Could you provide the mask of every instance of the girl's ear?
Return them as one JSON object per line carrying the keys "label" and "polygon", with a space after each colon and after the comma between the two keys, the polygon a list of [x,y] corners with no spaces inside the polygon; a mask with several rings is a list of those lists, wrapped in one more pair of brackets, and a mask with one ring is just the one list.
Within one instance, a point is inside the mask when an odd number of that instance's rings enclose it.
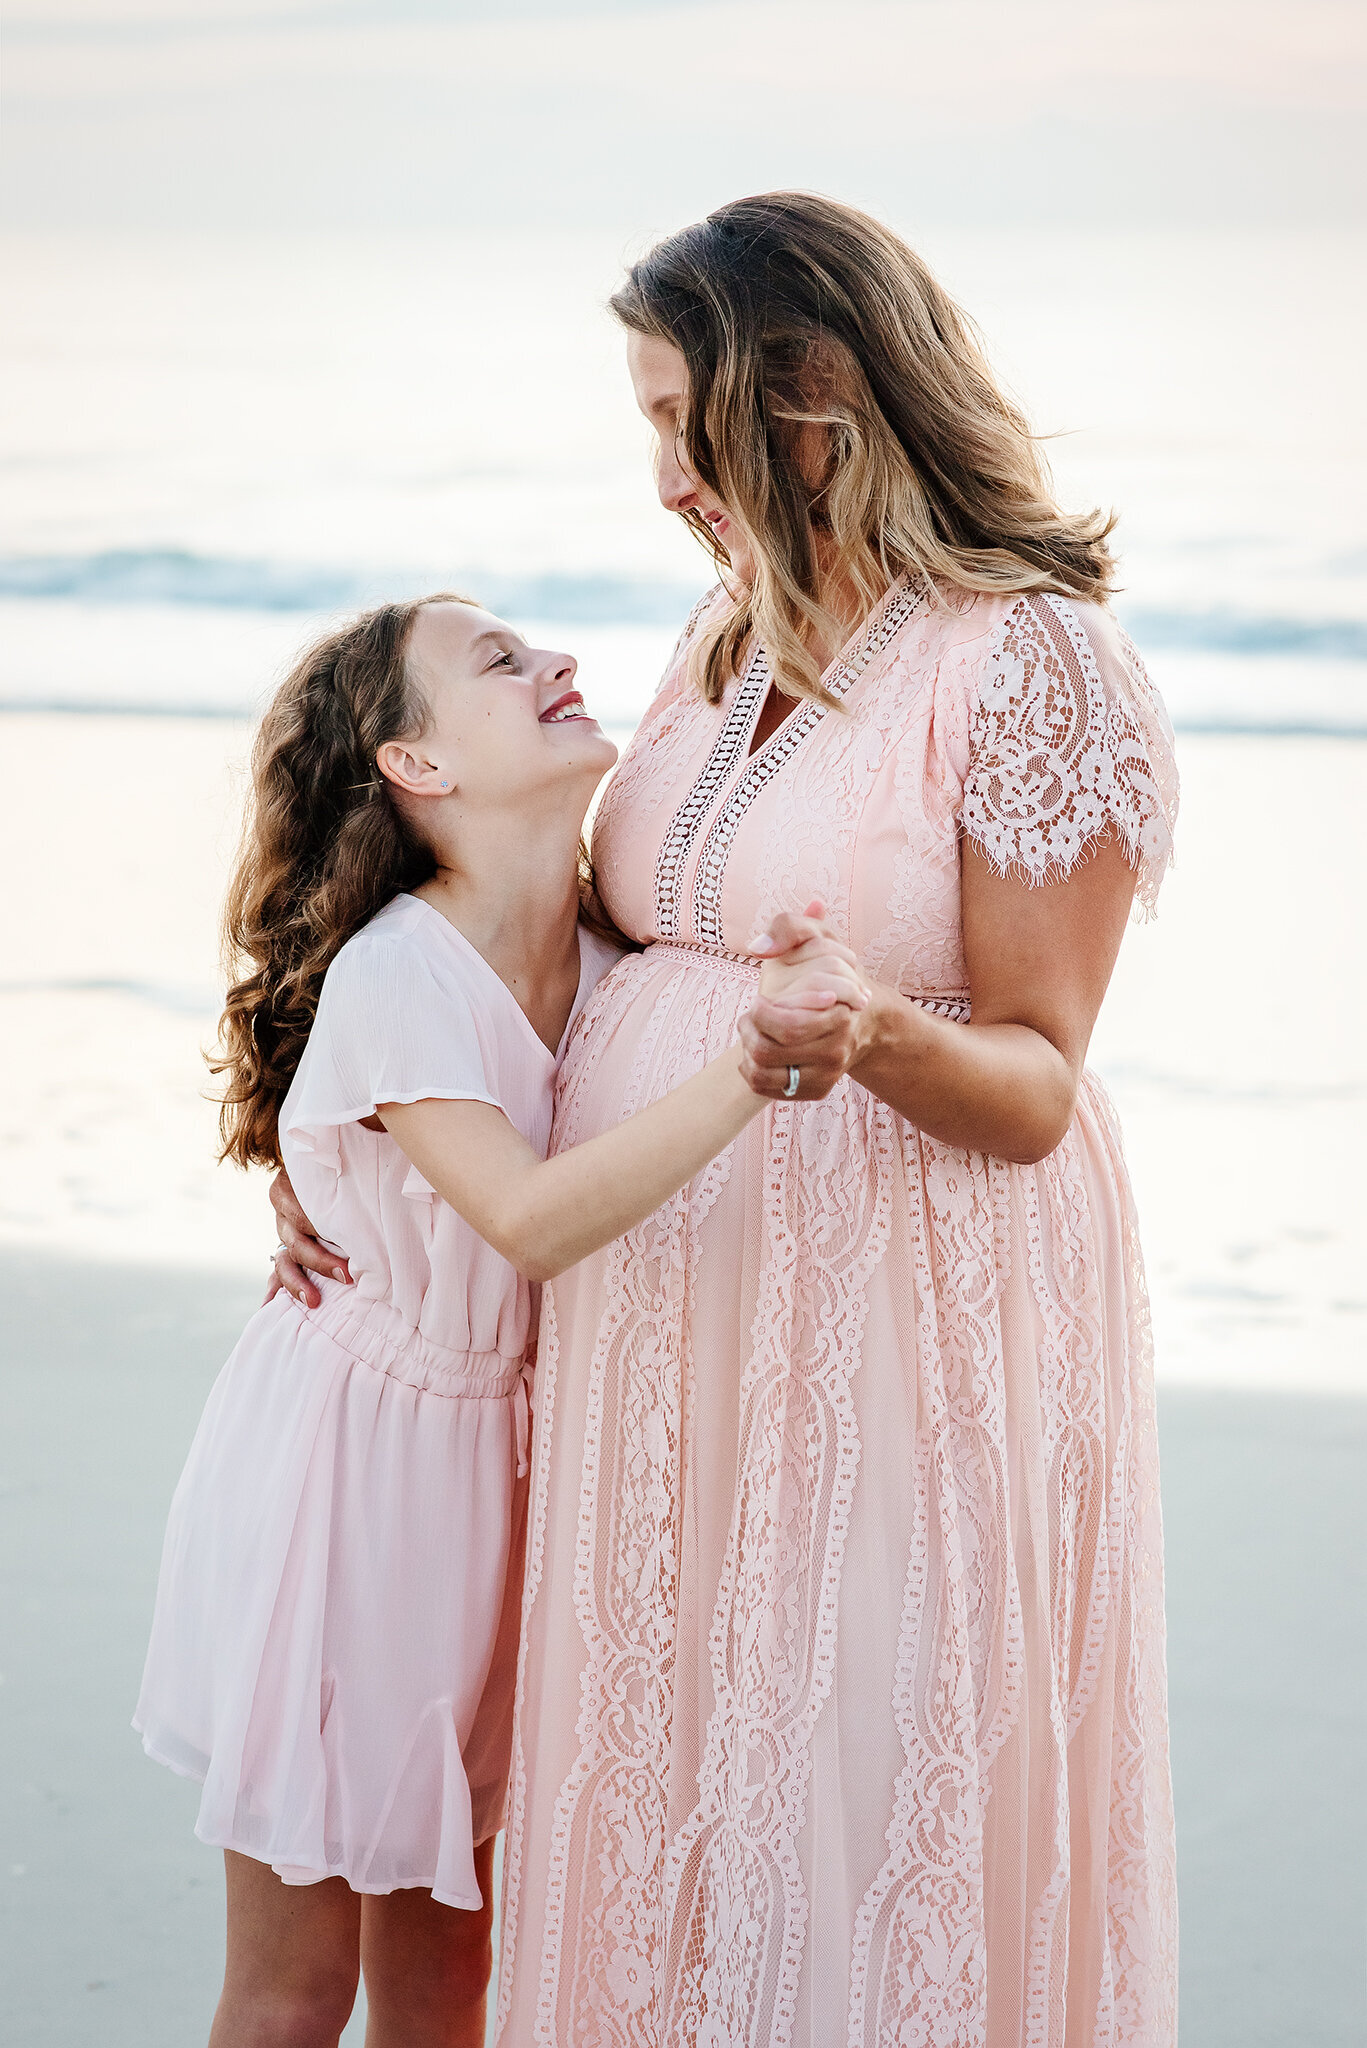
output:
{"label": "girl's ear", "polygon": [[450,777],[442,779],[439,767],[420,750],[416,751],[412,745],[397,740],[384,743],[377,751],[376,764],[382,776],[398,790],[409,796],[422,797],[449,793]]}

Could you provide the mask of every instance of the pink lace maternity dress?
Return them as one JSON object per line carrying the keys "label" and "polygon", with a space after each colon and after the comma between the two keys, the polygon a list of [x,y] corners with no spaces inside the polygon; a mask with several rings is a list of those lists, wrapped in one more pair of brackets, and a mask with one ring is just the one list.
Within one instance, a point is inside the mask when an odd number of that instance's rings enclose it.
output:
{"label": "pink lace maternity dress", "polygon": [[[1132,1202],[1112,1107],[1088,1075],[1067,1137],[1042,1164],[1024,1167],[936,1142],[850,1080],[823,1102],[776,1104],[669,1205],[545,1290],[499,2002],[503,2048],[1024,2048],[1171,2048],[1175,2024],[1174,1850],[1167,1752],[1160,1522],[1148,1316]],[[760,655],[715,708],[686,687],[677,658],[603,802],[596,838],[604,896],[622,926],[648,944],[604,978],[571,1039],[559,1086],[555,1144],[579,1142],[662,1093],[731,1041],[757,983],[745,942],[772,913],[820,893],[868,971],[950,1019],[968,1014],[959,898],[961,837],[1036,883],[1064,875],[1103,830],[1120,834],[1149,907],[1170,852],[1176,790],[1170,730],[1137,658],[1104,609],[1045,596],[937,603],[897,585],[826,678],[842,710],[804,705],[751,754],[768,678]]]}

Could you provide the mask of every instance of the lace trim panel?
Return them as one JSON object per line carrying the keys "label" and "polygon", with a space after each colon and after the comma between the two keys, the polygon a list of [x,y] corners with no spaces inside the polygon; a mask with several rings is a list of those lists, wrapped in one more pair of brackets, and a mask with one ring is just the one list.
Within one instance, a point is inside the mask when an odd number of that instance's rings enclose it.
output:
{"label": "lace trim panel", "polygon": [[[503,1874],[502,1924],[497,1995],[496,2038],[500,2038],[510,2010],[520,1915],[520,1878],[524,1863],[528,1776],[524,1733],[526,1725],[527,1659],[531,1636],[530,1619],[540,1591],[545,1565],[547,1514],[561,1348],[553,1289],[546,1290],[535,1390],[535,1410],[521,1629],[519,1644]],[[573,1143],[579,1128],[583,1096],[608,1042],[593,1029],[612,996],[601,981],[573,1026],[566,1049],[567,1054],[587,1039],[591,1051],[565,1068],[572,1076],[557,1107],[557,1127],[566,1134],[561,1145]]]}
{"label": "lace trim panel", "polygon": [[886,1106],[843,1085],[829,1101],[773,1111],[765,1179],[766,1250],[740,1394],[742,1422],[736,1501],[708,1639],[714,1701],[698,1776],[698,1802],[668,1850],[666,1897],[669,1925],[663,2041],[743,2048],[784,2048],[793,2040],[810,1909],[797,1839],[805,1820],[813,1733],[833,1683],[840,1582],[861,1447],[850,1382],[859,1367],[869,1281],[887,1246],[897,1169],[897,1121]]}
{"label": "lace trim panel", "polygon": [[[635,2048],[654,2037],[665,1929],[665,1827],[683,1514],[677,1476],[692,1403],[691,1355],[683,1338],[692,1317],[699,1231],[729,1178],[732,1154],[728,1147],[684,1190],[611,1248],[603,1315],[590,1368],[574,1578],[574,1605],[585,1649],[576,1732],[578,1756],[557,1794],[552,1819],[534,2037],[539,2048]],[[628,1115],[698,1068],[728,1038],[733,1002],[718,997],[691,1013],[682,1033],[677,1009],[663,992],[639,1046],[623,1096]],[[564,1143],[573,1141],[574,1124],[564,1122]],[[682,1313],[664,1315],[666,1301]]]}
{"label": "lace trim panel", "polygon": [[[762,791],[774,780],[826,715],[829,707],[809,700],[786,718],[770,740],[754,754],[717,811],[703,846],[694,883],[694,925],[700,939],[706,943],[722,943],[721,892],[731,848],[743,818]],[[838,662],[825,678],[827,691],[838,700],[845,697],[876,656],[890,643],[927,600],[922,585],[896,585],[880,609],[872,615],[865,636],[847,661]]]}
{"label": "lace trim panel", "polygon": [[[905,1176],[916,1274],[918,1393],[925,1419],[914,1449],[915,1512],[897,1654],[892,1706],[905,1753],[886,1837],[890,1854],[859,1907],[853,1939],[848,2037],[851,2048],[944,2041],[961,2048],[985,2048],[986,1935],[983,1912],[982,1830],[992,1765],[1017,1720],[1026,1666],[1021,1605],[1010,1534],[1004,1383],[988,1362],[1000,1357],[1000,1287],[1009,1263],[1012,1168],[906,1135]],[[946,1683],[949,1672],[965,1674],[970,1682]]]}
{"label": "lace trim panel", "polygon": [[680,880],[695,838],[719,791],[742,758],[757,710],[769,688],[770,672],[763,650],[756,646],[705,765],[675,815],[660,845],[655,872],[656,927],[662,939],[678,938],[680,928]]}

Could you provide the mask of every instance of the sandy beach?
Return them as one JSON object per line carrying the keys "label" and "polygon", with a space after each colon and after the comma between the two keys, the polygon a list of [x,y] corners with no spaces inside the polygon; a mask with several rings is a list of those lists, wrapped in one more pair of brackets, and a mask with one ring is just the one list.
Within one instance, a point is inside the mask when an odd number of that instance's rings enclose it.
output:
{"label": "sandy beach", "polygon": [[[0,1254],[7,1324],[1,1373],[7,1427],[0,1461],[5,1651],[0,1702],[0,1804],[6,1899],[0,2038],[7,2048],[182,2048],[205,2037],[222,1964],[222,1885],[219,1859],[192,1839],[195,1788],[146,1762],[130,1726],[167,1501],[207,1387],[256,1296],[255,1278],[10,1251]],[[1356,2048],[1362,2037],[1363,1878],[1359,1822],[1367,1790],[1362,1711],[1367,1665],[1361,1628],[1362,1466],[1367,1447],[1367,1404],[1359,1399],[1167,1385],[1161,1397],[1169,1588],[1172,1719],[1182,1893],[1182,2040],[1185,2048]]]}
{"label": "sandy beach", "polygon": [[[0,1278],[4,1300],[4,1669],[0,1705],[8,1923],[0,2043],[33,2048],[175,2048],[204,2036],[222,1958],[219,1861],[192,1838],[195,1790],[146,1763],[129,1726],[167,1502],[206,1391],[259,1293],[273,1236],[262,1184],[216,1167],[201,1048],[212,1039],[217,997],[216,917],[236,831],[250,728],[231,720],[34,714],[0,720],[13,775],[1,842],[7,871],[0,1015],[12,1088],[1,1125]],[[1326,740],[1187,735],[1180,746],[1186,787],[1180,861],[1153,925],[1131,930],[1093,1051],[1124,1118],[1155,1293],[1168,1540],[1174,1757],[1181,1853],[1184,2048],[1348,2048],[1362,2039],[1364,1693],[1362,1472],[1367,1443],[1367,1291],[1362,1278],[1367,1090],[1359,1019],[1367,986],[1367,939],[1351,905],[1367,832],[1357,793],[1367,749]],[[61,832],[52,833],[47,764],[58,762],[67,796]]]}

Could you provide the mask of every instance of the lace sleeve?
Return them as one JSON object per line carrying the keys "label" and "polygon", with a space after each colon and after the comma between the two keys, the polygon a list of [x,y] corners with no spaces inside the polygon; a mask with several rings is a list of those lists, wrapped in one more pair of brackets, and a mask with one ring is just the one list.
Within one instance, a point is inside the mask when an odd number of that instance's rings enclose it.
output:
{"label": "lace sleeve", "polygon": [[1036,884],[1065,878],[1089,844],[1108,831],[1115,833],[1138,877],[1136,900],[1141,915],[1150,915],[1171,857],[1178,796],[1178,781],[1171,726],[1135,649],[1104,607],[1033,593],[1012,606],[990,643],[988,659],[981,672],[962,807],[962,830],[1002,874],[1015,873]]}

